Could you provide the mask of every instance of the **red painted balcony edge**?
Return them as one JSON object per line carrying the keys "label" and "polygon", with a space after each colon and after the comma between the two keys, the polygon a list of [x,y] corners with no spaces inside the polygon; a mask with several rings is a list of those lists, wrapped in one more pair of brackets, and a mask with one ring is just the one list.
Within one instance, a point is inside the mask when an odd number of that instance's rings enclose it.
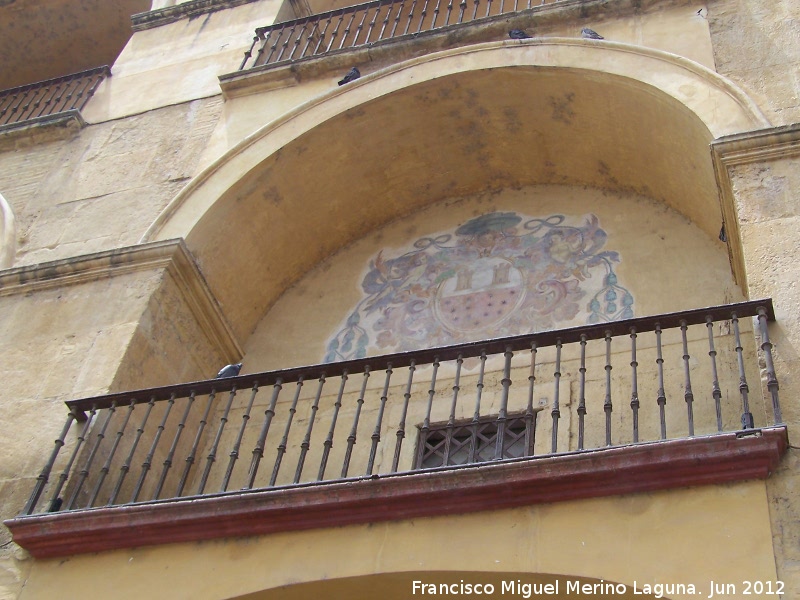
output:
{"label": "red painted balcony edge", "polygon": [[787,430],[784,426],[760,429],[745,436],[732,433],[612,448],[461,468],[384,476],[301,487],[252,491],[151,503],[26,516],[5,521],[16,542],[38,559],[162,544],[248,536],[358,524],[494,510],[537,504],[765,478],[775,469],[788,446]]}

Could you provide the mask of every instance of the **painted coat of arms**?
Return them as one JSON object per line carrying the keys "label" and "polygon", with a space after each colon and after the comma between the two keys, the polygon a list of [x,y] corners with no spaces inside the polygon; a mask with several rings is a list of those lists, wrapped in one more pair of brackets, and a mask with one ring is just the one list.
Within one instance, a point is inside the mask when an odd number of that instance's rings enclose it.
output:
{"label": "painted coat of arms", "polygon": [[534,218],[514,212],[494,212],[471,219],[455,230],[416,240],[410,250],[387,257],[382,249],[371,261],[361,284],[364,295],[339,330],[328,342],[325,362],[365,357],[371,349],[381,353],[402,351],[633,317],[633,295],[619,284],[612,265],[620,261],[619,253],[604,249],[608,238],[595,215],[585,215],[578,225],[570,225],[565,215]]}

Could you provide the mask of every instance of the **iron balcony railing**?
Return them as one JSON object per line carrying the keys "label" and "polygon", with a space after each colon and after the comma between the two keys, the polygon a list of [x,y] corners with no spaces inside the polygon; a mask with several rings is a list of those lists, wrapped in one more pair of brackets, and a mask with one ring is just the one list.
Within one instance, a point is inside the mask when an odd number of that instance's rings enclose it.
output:
{"label": "iron balcony railing", "polygon": [[100,84],[110,73],[109,67],[103,66],[97,68],[49,80],[0,91],[0,126],[21,123],[32,119],[49,116],[74,110],[81,111]]}
{"label": "iron balcony railing", "polygon": [[256,29],[252,45],[246,52],[239,70],[289,61],[367,45],[386,40],[444,28],[547,4],[555,4],[563,0],[375,0],[362,4],[346,7]]}
{"label": "iron balcony railing", "polygon": [[318,482],[405,472],[485,461],[532,460],[547,456],[745,430],[782,422],[767,322],[775,317],[768,299],[410,352],[127,392],[67,402],[68,418],[24,508],[23,515],[232,493],[242,490],[314,485]]}

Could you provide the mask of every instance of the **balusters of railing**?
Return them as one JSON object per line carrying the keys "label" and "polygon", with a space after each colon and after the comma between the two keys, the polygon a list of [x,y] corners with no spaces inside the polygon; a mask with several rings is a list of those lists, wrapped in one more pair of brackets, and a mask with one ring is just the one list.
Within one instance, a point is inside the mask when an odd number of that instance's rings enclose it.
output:
{"label": "balusters of railing", "polygon": [[57,99],[54,106],[54,112],[59,112],[65,110],[69,105],[69,103],[77,87],[75,83],[68,79],[63,82],[63,89],[60,96]]}
{"label": "balusters of railing", "polygon": [[325,52],[329,52],[331,49],[337,37],[339,32],[339,28],[340,28],[344,20],[345,13],[346,12],[342,11],[333,32],[332,31],[331,37]]}
{"label": "balusters of railing", "polygon": [[[48,480],[61,448],[66,444],[66,437],[70,429],[72,424],[76,419],[74,414],[70,412],[59,436],[55,441],[54,448],[48,460],[39,475],[33,491],[28,501],[23,509],[22,514],[27,515],[32,514]],[[52,507],[64,482],[61,481],[52,497],[51,506]],[[88,429],[88,425],[92,419],[88,419],[84,431],[79,438],[79,443],[82,443],[82,437]],[[65,481],[69,471],[67,470],[64,479]],[[77,451],[77,447],[73,454],[73,458]],[[70,460],[69,467],[71,467],[72,460]]]}
{"label": "balusters of railing", "polygon": [[[382,7],[383,6],[379,5],[375,9],[372,20],[370,22],[364,41],[365,44],[369,42],[376,23],[379,14]],[[356,44],[358,35],[354,41],[354,45]],[[368,13],[368,10],[365,10],[365,17]]]}
{"label": "balusters of railing", "polygon": [[[12,99],[11,107],[6,120],[6,123],[10,123],[15,116],[26,97],[28,92],[23,90],[19,99],[15,106]],[[16,99],[17,95],[13,98]],[[17,118],[13,120],[18,120]]]}
{"label": "balusters of railing", "polygon": [[265,415],[263,424],[256,445],[253,450],[253,456],[248,473],[248,480],[245,489],[251,489],[254,484],[261,459],[263,458],[266,441],[271,425],[272,420],[275,414],[275,410],[279,395],[282,388],[282,379],[279,377],[273,385],[273,392],[269,403],[265,411]]}
{"label": "balusters of railing", "polygon": [[79,473],[77,482],[74,487],[71,495],[64,507],[68,510],[73,508],[83,486],[91,471],[91,467],[96,457],[101,444],[105,437],[105,433],[115,412],[117,402],[115,400],[107,411],[105,419],[102,426],[95,436],[95,442],[83,468]]}
{"label": "balusters of railing", "polygon": [[[405,2],[401,1],[398,5],[398,9],[395,17],[389,37],[391,38],[395,37],[397,29],[399,25],[402,14],[405,7]],[[382,27],[381,33],[379,39],[383,39],[384,30]],[[387,18],[391,13],[391,9],[387,14]]]}
{"label": "balusters of railing", "polygon": [[357,440],[357,431],[361,412],[364,402],[368,380],[370,373],[369,365],[364,368],[361,390],[358,399],[352,427],[347,439],[347,443],[341,476],[343,478],[347,476],[352,455],[353,448]]}
{"label": "balusters of railing", "polygon": [[408,18],[403,34],[404,35],[408,34],[409,29],[413,20],[415,8],[418,0],[413,0],[409,11]]}
{"label": "balusters of railing", "polygon": [[687,418],[689,437],[694,436],[694,427],[693,404],[694,398],[691,383],[690,367],[689,364],[690,356],[688,351],[687,330],[687,324],[685,320],[681,320],[680,325],[683,348],[684,376],[684,386],[685,388],[684,397],[687,407]]}
{"label": "balusters of railing", "polygon": [[639,409],[640,405],[638,393],[638,385],[637,370],[638,364],[636,356],[636,346],[637,336],[635,327],[630,327],[631,349],[631,360],[630,364],[632,372],[631,375],[631,400],[630,404],[632,412],[633,442],[638,444],[639,438]]}
{"label": "balusters of railing", "polygon": [[311,55],[316,55],[319,51],[320,47],[324,41],[328,29],[331,23],[333,15],[330,14],[322,31],[319,35],[319,39]]}
{"label": "balusters of railing", "polygon": [[553,406],[551,411],[552,425],[551,453],[556,453],[558,446],[558,430],[560,415],[560,389],[562,340],[558,339],[556,345],[556,353],[554,377],[554,391]]}
{"label": "balusters of railing", "polygon": [[510,392],[511,381],[511,365],[513,354],[511,346],[506,346],[504,354],[504,362],[503,377],[501,381],[502,388],[497,420],[497,434],[494,460],[499,460],[503,458],[505,447],[505,432],[507,417],[507,411]]}
{"label": "balusters of railing", "polygon": [[453,0],[448,0],[447,12],[446,14],[445,21],[444,25],[446,26],[450,24],[449,23],[453,7]]}
{"label": "balusters of railing", "polygon": [[213,389],[209,394],[203,415],[198,425],[198,429],[190,451],[187,457],[185,466],[176,490],[176,496],[179,497],[183,495],[183,491],[188,480],[189,475],[196,459],[196,454],[206,426],[208,421],[209,414],[215,398],[216,393]]}
{"label": "balusters of railing", "polygon": [[273,469],[269,484],[271,486],[275,485],[283,458],[287,450],[289,434],[297,408],[298,402],[304,381],[301,375],[297,382],[294,396],[288,412],[287,420],[282,438],[277,448],[276,460]]}
{"label": "balusters of railing", "polygon": [[[293,60],[294,56],[297,51],[302,40],[303,35],[306,31],[306,27],[308,23],[307,20],[303,22],[299,32],[294,37],[294,46],[287,59],[288,60]],[[294,34],[294,28],[293,31]]]}
{"label": "balusters of railing", "polygon": [[743,348],[741,344],[739,325],[737,313],[733,312],[731,316],[735,337],[735,350],[737,354],[737,361],[739,376],[739,388],[742,400],[742,418],[741,416],[742,429],[750,429],[754,427],[754,420],[753,415],[750,411],[749,400],[749,388],[746,377],[743,356]]}
{"label": "balusters of railing", "polygon": [[418,455],[416,463],[419,468],[422,468],[425,446],[430,429],[430,421],[436,382],[439,365],[439,361],[438,356],[434,358],[431,382],[428,393],[428,399],[426,411],[422,426],[420,428],[418,451]]}
{"label": "balusters of railing", "polygon": [[721,400],[721,392],[718,375],[716,359],[717,353],[715,348],[713,332],[713,321],[711,316],[709,315],[706,320],[709,349],[708,353],[710,358],[712,382],[712,396],[714,400],[717,426],[717,431],[721,432],[723,429],[722,423]]}
{"label": "balusters of railing", "polygon": [[234,468],[239,456],[239,452],[246,428],[250,419],[250,414],[257,394],[259,390],[258,381],[253,386],[248,404],[242,416],[242,421],[235,441],[229,454],[229,459],[228,464],[221,486],[220,491],[226,491],[231,479]]}
{"label": "balusters of railing", "polygon": [[766,372],[767,372],[767,388],[770,394],[773,412],[774,425],[783,423],[782,414],[778,396],[779,386],[773,362],[772,349],[773,346],[769,338],[766,309],[759,306],[757,319],[758,319],[760,335],[762,342],[760,347],[764,356]]}
{"label": "balusters of railing", "polygon": [[135,402],[131,401],[124,419],[117,431],[116,436],[105,462],[101,470],[97,481],[88,503],[88,506],[93,506],[95,502],[106,477],[110,470],[113,459],[122,438],[135,406]]}
{"label": "balusters of railing", "polygon": [[195,393],[192,391],[188,397],[186,406],[183,414],[176,428],[175,436],[164,460],[160,477],[155,489],[153,497],[154,500],[159,498],[167,477],[172,466],[174,456],[176,451],[187,420],[195,400]]}
{"label": "balusters of railing", "polygon": [[529,383],[528,398],[525,415],[525,421],[526,425],[525,432],[525,456],[532,456],[534,452],[536,414],[533,407],[534,399],[535,375],[535,371],[537,351],[537,346],[535,342],[531,342],[531,358],[530,369],[528,379]]}
{"label": "balusters of railing", "polygon": [[339,49],[342,49],[348,37],[353,23],[356,17],[356,11],[351,11],[350,19],[344,30],[339,46]]}
{"label": "balusters of railing", "polygon": [[[480,358],[480,365],[479,374],[476,386],[476,399],[473,417],[471,424],[471,436],[468,462],[475,462],[477,451],[477,436],[480,417],[482,394],[484,387],[485,364],[487,359],[486,351],[482,351]],[[420,435],[420,444],[424,443],[424,438]]]}
{"label": "balusters of railing", "polygon": [[456,414],[458,395],[460,388],[460,380],[463,358],[459,353],[456,363],[456,370],[453,388],[453,394],[448,422],[446,426],[444,456],[443,465],[449,464],[453,432],[455,425]]}
{"label": "balusters of railing", "polygon": [[404,400],[397,432],[395,450],[392,465],[392,472],[396,472],[398,469],[402,443],[405,436],[405,430],[407,414],[410,400],[414,373],[415,373],[415,361],[411,360],[409,367],[409,375],[404,396]]}
{"label": "balusters of railing", "polygon": [[121,490],[125,479],[130,470],[135,452],[144,433],[145,427],[155,403],[155,398],[151,397],[150,401],[147,404],[147,408],[143,416],[126,459],[120,469],[120,474],[106,506],[114,504]]}
{"label": "balusters of railing", "polygon": [[326,381],[326,377],[324,373],[319,378],[317,392],[313,403],[311,407],[311,412],[305,436],[300,447],[300,452],[294,479],[294,483],[298,483],[300,480],[306,456],[310,448],[310,442],[317,412],[318,412],[319,404],[323,388]]}
{"label": "balusters of railing", "polygon": [[328,433],[324,442],[322,455],[320,463],[320,467],[317,479],[319,481],[323,480],[328,460],[333,444],[334,435],[340,409],[342,405],[342,400],[348,376],[346,368],[340,377],[340,386],[334,406]]}
{"label": "balusters of railing", "polygon": [[271,30],[264,42],[264,44],[259,51],[259,56],[261,55],[263,50],[271,37],[273,37],[273,41],[268,54],[263,64],[268,64],[272,62],[272,58],[275,54],[281,39],[285,31],[285,27],[279,28],[281,29]]}
{"label": "balusters of railing", "polygon": [[436,24],[439,14],[440,10],[441,0],[436,0],[436,4],[433,13],[433,19],[431,24],[430,29],[431,30],[436,28]]}
{"label": "balusters of railing", "polygon": [[611,373],[612,369],[611,360],[611,343],[612,339],[610,330],[606,330],[605,335],[606,348],[605,377],[605,399],[604,403],[605,421],[605,442],[608,447],[612,444],[612,414],[613,408],[611,390]]}
{"label": "balusters of railing", "polygon": [[249,49],[245,51],[243,60],[240,65],[239,70],[243,70],[248,61],[252,56],[253,51],[256,45],[259,40],[259,31],[257,28],[256,33],[257,34],[253,37],[253,41]]}
{"label": "balusters of railing", "polygon": [[[301,53],[300,58],[307,56],[308,49],[315,36],[315,33],[318,29],[316,21],[314,21],[309,32],[306,35],[306,42]],[[309,20],[305,23],[308,24]],[[304,30],[305,32],[305,25]]]}
{"label": "balusters of railing", "polygon": [[375,459],[376,459],[378,445],[380,441],[380,435],[385,408],[386,403],[388,399],[388,392],[391,376],[393,372],[391,363],[387,363],[386,374],[384,386],[379,405],[375,428],[371,437],[371,444],[366,472],[365,475],[371,475],[373,471]]}
{"label": "balusters of railing", "polygon": [[223,433],[227,423],[230,410],[237,392],[235,384],[229,393],[229,397],[218,427],[216,435],[208,454],[205,467],[198,486],[197,495],[202,494],[207,483],[213,465],[216,460],[216,456]]}
{"label": "balusters of railing", "polygon": [[587,337],[585,334],[580,336],[580,347],[579,388],[579,401],[577,410],[578,416],[578,449],[583,451],[585,442],[585,426],[586,404],[585,396],[586,378],[586,353]]}
{"label": "balusters of railing", "polygon": [[417,29],[417,33],[420,32],[423,24],[427,15],[427,10],[430,0],[425,0],[421,11],[420,12],[420,18]]}
{"label": "balusters of railing", "polygon": [[492,4],[492,0],[487,0],[487,5],[486,12],[485,16],[487,17],[490,15]]}
{"label": "balusters of railing", "polygon": [[457,21],[459,24],[463,22],[463,18],[467,7],[467,0],[460,0],[459,5],[459,12],[458,21]]}
{"label": "balusters of railing", "polygon": [[474,7],[472,16],[471,20],[473,20],[477,19],[477,14],[480,2],[480,0],[474,0]]}
{"label": "balusters of railing", "polygon": [[285,38],[275,62],[280,62],[282,59],[288,47],[290,41],[294,38],[295,34],[295,30],[297,26],[296,22],[288,31],[288,33]]}
{"label": "balusters of railing", "polygon": [[175,401],[175,394],[173,393],[169,398],[167,407],[165,411],[161,422],[157,428],[151,447],[143,463],[139,479],[135,487],[131,498],[131,502],[136,502],[152,465],[152,461],[160,441],[163,432]]}
{"label": "balusters of railing", "polygon": [[657,402],[659,408],[660,430],[660,435],[662,440],[666,440],[666,416],[665,412],[666,400],[664,381],[662,343],[662,332],[660,324],[656,324],[655,329],[657,353],[656,364],[657,362],[658,379]]}
{"label": "balusters of railing", "polygon": [[500,0],[500,4],[499,13],[497,14],[502,14],[505,12],[504,9],[504,4],[505,0]]}

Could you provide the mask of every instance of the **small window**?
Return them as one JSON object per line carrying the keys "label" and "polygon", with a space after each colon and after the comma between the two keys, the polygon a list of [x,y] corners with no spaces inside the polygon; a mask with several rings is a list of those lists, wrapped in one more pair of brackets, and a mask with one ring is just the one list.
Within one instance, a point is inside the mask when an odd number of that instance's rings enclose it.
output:
{"label": "small window", "polygon": [[[430,424],[428,431],[420,428],[420,433],[416,468],[430,468],[482,462],[494,460],[497,452],[498,424],[497,416],[488,416],[475,421],[471,420],[458,422],[452,424],[442,423]],[[503,445],[501,458],[515,458],[532,455],[536,420],[536,413],[529,415],[509,415],[502,424],[503,436]]]}

